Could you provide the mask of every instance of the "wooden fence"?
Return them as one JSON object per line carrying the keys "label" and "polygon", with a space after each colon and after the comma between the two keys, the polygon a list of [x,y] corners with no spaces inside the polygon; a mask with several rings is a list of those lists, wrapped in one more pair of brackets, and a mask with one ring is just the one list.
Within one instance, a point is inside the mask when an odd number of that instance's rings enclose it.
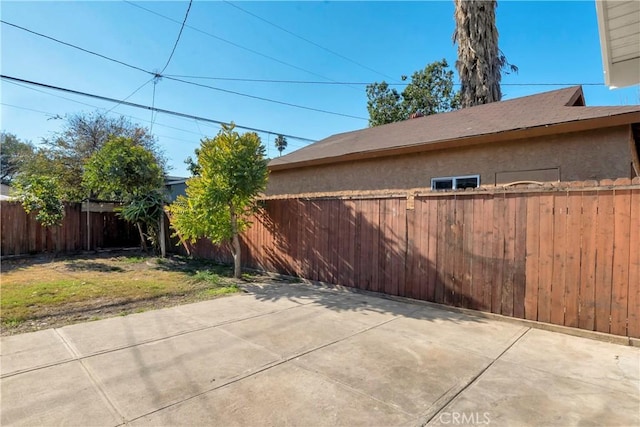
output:
{"label": "wooden fence", "polygon": [[[81,203],[65,204],[65,215],[62,225],[46,228],[41,226],[35,219],[35,214],[26,215],[20,203],[3,201],[0,204],[0,229],[1,251],[2,256],[44,253],[67,253],[100,248],[135,246],[139,244],[138,232],[129,224],[122,220],[113,212],[91,212],[89,216],[89,224],[87,224],[87,213],[82,211]],[[89,230],[89,239],[87,239],[87,230]]]}
{"label": "wooden fence", "polygon": [[[640,337],[640,181],[611,180],[594,187],[592,183],[572,183],[569,187],[505,191],[479,190],[391,197],[282,199],[264,201],[264,209],[243,237],[244,266],[286,273],[314,280],[549,323],[626,336]],[[200,241],[193,248],[195,255],[231,262],[228,252]]]}

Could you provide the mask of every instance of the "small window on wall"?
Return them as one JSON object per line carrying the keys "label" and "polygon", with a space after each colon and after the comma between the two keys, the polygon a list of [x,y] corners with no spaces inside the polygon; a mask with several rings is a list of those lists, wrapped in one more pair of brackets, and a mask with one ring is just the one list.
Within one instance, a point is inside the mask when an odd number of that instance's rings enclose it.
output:
{"label": "small window on wall", "polygon": [[447,190],[456,189],[475,188],[479,186],[480,179],[480,175],[472,175],[468,176],[448,177],[432,178],[431,183],[431,190]]}

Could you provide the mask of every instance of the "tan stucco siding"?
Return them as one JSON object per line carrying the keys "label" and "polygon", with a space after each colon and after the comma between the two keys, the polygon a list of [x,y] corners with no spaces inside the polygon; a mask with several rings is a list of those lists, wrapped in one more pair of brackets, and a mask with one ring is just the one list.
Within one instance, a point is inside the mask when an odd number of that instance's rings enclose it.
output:
{"label": "tan stucco siding", "polygon": [[[272,171],[265,194],[269,195],[340,191],[402,189],[430,187],[432,178],[465,175],[480,175],[481,185],[496,185],[496,175],[505,179],[534,179],[544,176],[557,176],[563,181],[612,179],[631,176],[631,157],[629,141],[629,125],[612,128],[493,144],[486,144],[454,149],[430,151],[415,154],[347,162],[294,169]],[[533,171],[518,173],[513,173],[519,171]]]}

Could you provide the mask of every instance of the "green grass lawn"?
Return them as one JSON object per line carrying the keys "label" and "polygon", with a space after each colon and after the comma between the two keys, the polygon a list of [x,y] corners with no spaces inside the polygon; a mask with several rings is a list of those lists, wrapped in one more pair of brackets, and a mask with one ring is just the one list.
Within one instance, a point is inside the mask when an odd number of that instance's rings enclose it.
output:
{"label": "green grass lawn", "polygon": [[217,265],[209,262],[178,257],[164,259],[135,255],[131,255],[69,258],[45,261],[34,259],[3,261],[0,285],[0,317],[4,334],[26,322],[46,318],[47,325],[100,318],[102,311],[107,315],[126,314],[164,306],[207,299],[240,291],[231,277],[231,267]]}

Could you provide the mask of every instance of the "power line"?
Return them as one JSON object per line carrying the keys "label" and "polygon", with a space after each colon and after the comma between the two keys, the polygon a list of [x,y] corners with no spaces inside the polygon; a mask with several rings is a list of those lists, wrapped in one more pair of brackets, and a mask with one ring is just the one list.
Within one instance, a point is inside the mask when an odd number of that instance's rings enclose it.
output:
{"label": "power line", "polygon": [[18,25],[10,23],[6,21],[0,19],[1,24],[2,23],[27,32],[73,48],[80,50],[84,52],[104,59],[124,66],[130,68],[149,74],[154,75],[154,73],[133,65],[124,62],[80,47],[60,40],[50,36],[45,35]]}
{"label": "power line", "polygon": [[[46,112],[41,110],[32,109],[30,108],[13,105],[12,104],[0,103],[0,105],[6,106],[14,108],[23,110],[30,111],[46,115],[46,116],[50,116],[48,120],[53,119],[63,119],[59,114],[55,114],[50,112]],[[189,143],[193,143],[194,141],[187,140],[173,137],[164,135],[156,134],[156,136],[168,139]]]}
{"label": "power line", "polygon": [[139,91],[145,86],[149,83],[155,79],[155,77],[152,77],[152,78],[146,81],[121,101],[119,102],[108,110],[107,113],[111,112],[125,101],[126,101]]}
{"label": "power line", "polygon": [[187,20],[192,4],[192,0],[190,0],[189,3],[188,7],[179,32],[171,53],[165,65],[162,70],[157,74],[161,75],[165,71],[169,64],[174,54],[176,49]]}
{"label": "power line", "polygon": [[361,120],[369,120],[363,117],[342,113],[335,112],[327,110],[304,106],[296,104],[271,99],[230,90],[188,81],[168,76],[163,76],[167,79],[213,90],[236,95],[264,101],[292,107],[339,116]]}
{"label": "power line", "polygon": [[102,109],[106,110],[106,108],[97,107],[97,106],[69,98],[63,96],[57,95],[41,90],[37,89],[18,83],[10,81],[7,81],[7,83],[24,88],[30,90],[55,97],[69,101],[75,103],[82,105],[88,106],[89,107]]}
{"label": "power line", "polygon": [[352,59],[310,40],[291,31],[258,15],[247,10],[227,0],[222,0],[227,4],[239,10],[284,32],[305,42],[323,50],[340,58],[367,70],[391,79],[395,79],[395,78],[358,62]]}
{"label": "power line", "polygon": [[[36,109],[0,102],[0,105],[17,109],[34,112],[48,116],[48,120],[64,119],[59,113],[54,113]],[[193,120],[197,127],[198,127],[199,133],[176,127],[160,123],[156,123],[157,126],[168,128],[195,135],[201,138],[207,138],[200,128],[198,120],[194,119]],[[97,109],[105,110],[107,109],[90,104],[80,102],[43,91],[12,82],[8,82],[8,83],[28,89],[70,101],[93,107]],[[160,134],[154,134],[156,136],[167,139],[189,143],[194,143],[194,140],[188,140]],[[150,121],[129,115],[120,115],[122,116],[144,122],[148,122]],[[292,146],[300,148],[306,146],[306,144],[299,145],[301,144],[292,141]],[[106,114],[110,113],[110,110],[105,112]],[[267,135],[271,135],[271,133],[267,133]]]}
{"label": "power line", "polygon": [[150,132],[152,132],[154,121],[155,120],[153,108],[155,107],[155,100],[156,88],[159,77],[154,77],[152,99],[151,110]]}
{"label": "power line", "polygon": [[[265,54],[261,52],[220,37],[208,32],[187,24],[184,26],[195,31],[230,45],[281,64],[313,75],[329,81],[335,81],[332,79],[315,72]],[[180,22],[172,18],[155,11],[134,3],[128,0],[123,0],[125,3],[175,23],[180,24]]]}
{"label": "power line", "polygon": [[[165,77],[168,79],[191,85],[202,87],[235,95],[277,104],[328,114],[357,119],[362,120],[369,120],[363,117],[356,116],[324,110],[276,100],[269,98],[252,95],[206,85],[202,85],[197,83],[171,77]],[[4,21],[0,20],[0,22],[10,25],[28,32],[85,52],[126,66],[147,73],[157,78],[164,77],[160,74],[149,71],[97,53],[63,41],[50,37]]]}
{"label": "power line", "polygon": [[48,118],[51,119],[55,119],[62,118],[58,115],[60,114],[55,114],[48,112],[47,112],[40,110],[24,107],[6,103],[2,102],[0,102],[0,106],[1,105],[14,108],[38,113],[43,114],[50,117]]}
{"label": "power line", "polygon": [[[115,113],[103,107],[99,107],[93,104],[83,102],[59,95],[41,90],[18,83],[7,81],[7,83],[50,96],[65,100],[71,102],[101,110],[105,110],[105,113],[117,114],[141,122],[150,123],[149,120],[130,115]],[[197,132],[157,122],[154,125],[198,136],[200,138],[205,136],[199,126],[198,127],[199,132]],[[207,123],[202,123],[203,125],[213,129],[219,130],[219,125]],[[14,107],[45,114],[45,112],[40,110],[28,109],[24,107],[12,106]],[[303,147],[308,144],[298,143],[294,141],[291,141],[291,145],[297,147]],[[198,120],[181,117],[177,117],[180,119],[191,122],[193,120],[198,125]],[[164,136],[166,138],[170,138],[182,141],[187,141],[185,140]],[[54,118],[62,118],[57,114]],[[163,136],[158,134],[157,136]]]}
{"label": "power line", "polygon": [[[150,123],[150,121],[136,116],[113,113],[105,108],[71,99],[24,85],[15,82],[7,81],[7,83],[44,94],[101,110],[105,110],[105,114],[112,113],[142,122]],[[197,136],[199,140],[207,137],[201,130],[197,119],[190,119],[179,117],[181,119],[195,122],[199,132],[196,132],[181,128],[161,123],[155,123],[156,126],[167,128]],[[26,107],[0,102],[0,105],[28,111],[34,112],[48,116],[48,120],[59,119],[64,119],[59,113],[53,113]],[[188,140],[160,134],[154,134],[159,137],[189,143],[194,143],[194,140]],[[295,149],[303,147],[307,145],[306,143],[300,143],[293,139],[290,143],[291,147]],[[221,127],[207,123],[202,124],[217,130]],[[271,131],[262,133],[270,135]]]}
{"label": "power line", "polygon": [[[233,81],[259,83],[301,84],[318,85],[370,85],[377,82],[340,81],[320,81],[298,80],[259,79],[245,78],[221,77],[209,76],[179,75],[168,74],[164,77],[171,78],[183,78],[208,80]],[[587,86],[604,86],[604,83],[572,83],[501,83],[501,86],[574,86],[578,85]],[[386,83],[390,86],[406,86],[410,83]],[[453,83],[454,86],[460,86],[460,83]]]}
{"label": "power line", "polygon": [[[558,86],[576,86],[580,85],[585,86],[604,86],[604,83],[500,83],[500,86]],[[461,84],[456,83],[455,86],[460,86]]]}
{"label": "power line", "polygon": [[[118,113],[114,113],[110,110],[103,107],[99,107],[93,104],[90,104],[48,92],[31,87],[18,83],[10,81],[7,81],[7,83],[40,93],[82,105],[90,107],[101,110],[105,110],[105,114],[110,114],[108,113],[116,114],[136,120],[149,123],[149,120],[144,119],[134,116],[129,115],[125,115]],[[171,129],[200,136],[197,132],[160,123],[157,123],[157,126],[165,127]],[[34,110],[32,111],[43,113],[42,111]],[[17,106],[13,106],[17,108]]]}
{"label": "power line", "polygon": [[[156,74],[153,79],[153,87],[152,104],[152,108],[155,107],[155,101],[156,87],[161,77],[161,76],[169,65],[178,45],[182,33],[192,5],[192,0],[190,0],[188,7],[177,37],[169,57],[166,63],[160,72]],[[150,132],[152,132],[155,119],[154,114],[152,110],[151,115]]]}
{"label": "power line", "polygon": [[[77,95],[84,96],[111,102],[119,102],[130,107],[139,108],[190,119],[195,119],[204,122],[214,123],[220,125],[229,125],[229,123],[212,119],[174,111],[147,106],[126,101],[122,102],[117,99],[75,90],[41,83],[0,74],[0,78],[10,81],[17,82],[60,91]],[[263,133],[279,133],[272,131],[235,124],[236,128]],[[304,141],[315,142],[315,140],[310,139],[293,135],[281,134],[285,137]]]}

